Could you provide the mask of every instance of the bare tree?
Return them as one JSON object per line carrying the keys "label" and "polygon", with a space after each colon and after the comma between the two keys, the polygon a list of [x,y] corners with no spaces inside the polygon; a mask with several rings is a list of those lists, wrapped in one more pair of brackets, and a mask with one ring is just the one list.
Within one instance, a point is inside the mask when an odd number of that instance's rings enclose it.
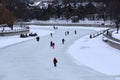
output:
{"label": "bare tree", "polygon": [[12,29],[13,29],[13,25],[16,20],[16,19],[13,13],[8,10],[5,6],[5,4],[1,4],[0,7],[0,24],[8,24],[8,26]]}

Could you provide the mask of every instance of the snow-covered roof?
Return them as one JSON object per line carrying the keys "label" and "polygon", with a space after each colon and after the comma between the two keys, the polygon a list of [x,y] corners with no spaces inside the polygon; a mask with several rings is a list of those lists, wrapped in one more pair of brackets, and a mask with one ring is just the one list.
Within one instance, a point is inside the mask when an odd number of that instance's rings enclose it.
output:
{"label": "snow-covered roof", "polygon": [[41,4],[41,1],[37,2],[32,3],[34,4],[29,4],[29,6],[37,6]]}
{"label": "snow-covered roof", "polygon": [[40,2],[38,1],[47,2],[51,2],[55,0],[30,0],[30,2]]}

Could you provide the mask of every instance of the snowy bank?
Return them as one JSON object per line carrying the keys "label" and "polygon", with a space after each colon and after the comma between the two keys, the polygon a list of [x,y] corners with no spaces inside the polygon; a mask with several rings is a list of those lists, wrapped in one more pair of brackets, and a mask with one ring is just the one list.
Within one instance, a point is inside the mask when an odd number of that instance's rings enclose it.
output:
{"label": "snowy bank", "polygon": [[87,66],[99,72],[109,75],[120,75],[120,51],[111,47],[102,41],[102,36],[97,37],[92,39],[89,39],[89,36],[86,36],[81,38],[77,41],[71,46],[70,47],[68,50],[68,53],[70,53],[70,55],[74,57],[79,63],[77,63],[81,65],[82,64]]}
{"label": "snowy bank", "polygon": [[[36,38],[34,37],[22,38],[21,39],[19,35],[15,35],[17,36],[12,36],[0,37],[0,45],[1,43],[0,48],[8,46],[21,42],[32,39]],[[37,26],[33,25],[35,26],[32,25],[28,27],[30,27],[30,32],[35,33],[39,34],[37,35],[41,37],[43,36],[50,35],[48,34],[53,33],[53,31],[45,30],[40,30],[38,27],[40,26]]]}
{"label": "snowy bank", "polygon": [[112,34],[112,37],[116,38],[116,39],[120,40],[120,29],[117,34],[115,30]]}

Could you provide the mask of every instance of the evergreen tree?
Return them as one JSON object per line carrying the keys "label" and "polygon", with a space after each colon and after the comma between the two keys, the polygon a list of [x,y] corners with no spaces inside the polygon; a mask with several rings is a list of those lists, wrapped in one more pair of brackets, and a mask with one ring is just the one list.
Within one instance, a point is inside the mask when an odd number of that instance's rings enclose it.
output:
{"label": "evergreen tree", "polygon": [[96,8],[91,2],[89,3],[85,6],[85,11],[86,15],[89,15],[97,13],[96,12]]}

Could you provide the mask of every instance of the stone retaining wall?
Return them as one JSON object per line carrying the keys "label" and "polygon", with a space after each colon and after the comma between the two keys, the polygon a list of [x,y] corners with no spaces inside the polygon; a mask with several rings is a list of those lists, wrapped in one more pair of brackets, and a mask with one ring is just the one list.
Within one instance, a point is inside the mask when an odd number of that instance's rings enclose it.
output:
{"label": "stone retaining wall", "polygon": [[113,42],[109,40],[106,42],[111,46],[115,48],[120,50],[120,44]]}
{"label": "stone retaining wall", "polygon": [[108,38],[106,34],[104,34],[103,37],[107,38],[102,40],[107,43],[111,46],[115,48],[120,50],[120,42],[117,41],[111,38],[112,36],[109,37],[108,35]]}
{"label": "stone retaining wall", "polygon": [[29,30],[25,30],[21,31],[11,32],[2,32],[1,31],[0,36],[9,36],[16,35],[20,35],[21,33],[24,34],[29,33]]}

